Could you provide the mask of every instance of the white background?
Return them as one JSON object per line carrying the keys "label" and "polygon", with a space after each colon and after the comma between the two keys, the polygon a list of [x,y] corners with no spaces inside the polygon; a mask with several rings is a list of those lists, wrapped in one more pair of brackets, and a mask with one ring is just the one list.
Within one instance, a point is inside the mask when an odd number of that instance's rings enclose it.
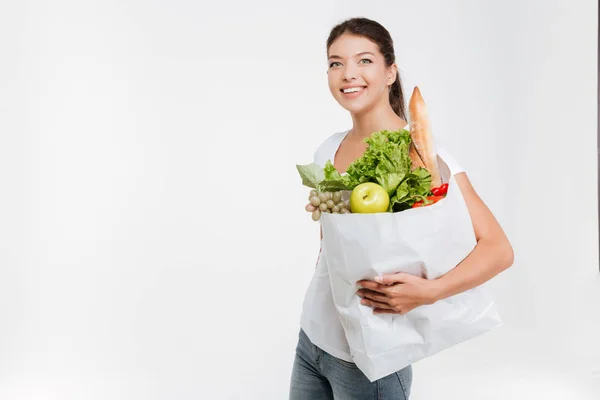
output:
{"label": "white background", "polygon": [[332,26],[348,17],[365,16],[381,22],[392,34],[407,93],[418,83],[429,107],[436,137],[459,161],[508,234],[517,253],[514,266],[490,282],[505,324],[500,328],[414,365],[413,399],[596,399],[600,397],[600,276],[598,265],[596,130],[597,4],[593,0],[417,1],[255,2],[131,1],[4,1],[0,2],[0,356],[0,399],[39,399],[287,399],[302,302],[318,253],[318,227],[303,210],[308,190],[301,186],[294,164],[310,162],[314,150],[329,134],[350,128],[350,117],[332,98],[327,87],[325,42]]}

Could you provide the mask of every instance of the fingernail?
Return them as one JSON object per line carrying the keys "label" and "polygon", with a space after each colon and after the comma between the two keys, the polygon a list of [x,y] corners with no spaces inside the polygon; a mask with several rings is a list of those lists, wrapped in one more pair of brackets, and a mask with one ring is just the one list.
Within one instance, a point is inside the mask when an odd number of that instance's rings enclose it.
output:
{"label": "fingernail", "polygon": [[381,283],[383,280],[382,276],[377,276],[374,278],[374,282],[375,281],[379,283]]}

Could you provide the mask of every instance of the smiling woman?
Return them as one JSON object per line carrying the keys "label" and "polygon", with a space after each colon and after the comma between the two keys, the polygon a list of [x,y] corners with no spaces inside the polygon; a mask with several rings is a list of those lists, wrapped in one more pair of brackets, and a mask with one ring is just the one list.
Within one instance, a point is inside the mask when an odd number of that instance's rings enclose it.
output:
{"label": "smiling woman", "polygon": [[[327,162],[340,175],[371,149],[365,140],[378,131],[398,132],[408,126],[402,85],[396,62],[393,42],[390,34],[380,23],[364,18],[354,18],[343,22],[333,28],[327,41],[327,69],[329,90],[340,106],[348,111],[352,119],[352,128],[332,135],[319,146],[314,155],[314,163],[322,169]],[[412,367],[409,365],[386,376],[380,375],[370,380],[354,362],[355,358],[336,309],[326,258],[319,256],[315,272],[304,299],[299,337],[290,385],[290,400],[321,400],[338,398],[360,400],[386,398],[409,399],[412,382]],[[445,149],[437,147],[436,152],[445,162],[468,209],[465,214],[475,249],[448,273],[434,280],[401,272],[379,277],[373,281],[364,280],[357,282],[362,288],[351,301],[371,308],[374,314],[405,314],[418,307],[431,305],[444,299],[478,286],[512,265],[512,247],[493,215],[474,190],[464,170]],[[415,113],[411,107],[411,138],[415,131]],[[309,204],[306,211],[314,211],[314,206]],[[332,254],[321,247],[325,256]]]}
{"label": "smiling woman", "polygon": [[[315,160],[322,165],[328,158],[335,162],[335,169],[342,172],[366,150],[364,139],[372,133],[383,129],[398,130],[407,126],[402,85],[396,64],[392,38],[388,31],[377,22],[364,18],[354,18],[343,22],[333,28],[327,41],[328,83],[331,94],[342,107],[350,112],[353,123],[352,129],[333,135],[321,145],[315,154]],[[325,266],[320,257],[314,277],[306,295],[296,358],[293,368],[290,391],[290,400],[308,399],[319,400],[339,398],[354,400],[386,398],[409,399],[412,380],[412,370],[411,365],[372,383],[354,363],[341,326],[335,312],[330,285]],[[317,308],[310,304],[321,304]]]}

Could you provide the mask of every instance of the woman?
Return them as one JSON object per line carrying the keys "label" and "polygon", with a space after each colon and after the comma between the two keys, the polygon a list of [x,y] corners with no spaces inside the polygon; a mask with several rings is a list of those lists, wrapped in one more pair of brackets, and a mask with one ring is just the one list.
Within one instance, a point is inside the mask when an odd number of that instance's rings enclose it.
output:
{"label": "woman", "polygon": [[[377,22],[363,18],[353,18],[334,27],[327,41],[328,69],[328,82],[331,93],[341,106],[350,112],[354,124],[350,130],[334,134],[322,143],[315,153],[315,162],[323,166],[329,158],[339,172],[343,173],[351,163],[362,155],[367,146],[364,139],[376,131],[408,128],[401,82],[395,59],[393,42],[388,31]],[[335,399],[354,400],[387,399],[409,399],[412,382],[412,366],[407,367],[371,383],[352,361],[347,343],[333,303],[327,270],[319,258],[315,273],[306,294],[310,304],[321,304],[320,308],[304,305],[290,388],[290,400],[316,400]],[[361,281],[357,295],[363,298],[361,303],[373,308],[374,313],[391,313],[404,314],[419,306],[433,303],[480,285],[511,266],[513,262],[512,247],[499,224],[472,186],[465,172],[445,150],[438,147],[437,151],[449,166],[466,202],[472,220],[477,243],[472,253],[450,272],[434,281],[402,273],[386,275],[378,281]]]}

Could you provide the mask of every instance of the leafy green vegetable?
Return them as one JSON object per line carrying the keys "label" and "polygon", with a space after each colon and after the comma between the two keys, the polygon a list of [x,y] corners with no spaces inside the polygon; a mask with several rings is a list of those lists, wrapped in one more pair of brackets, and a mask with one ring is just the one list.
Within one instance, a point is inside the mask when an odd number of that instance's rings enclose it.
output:
{"label": "leafy green vegetable", "polygon": [[316,163],[312,163],[307,165],[296,165],[298,171],[302,179],[303,185],[316,189],[318,184],[319,183],[324,180],[325,176],[324,171]]}
{"label": "leafy green vegetable", "polygon": [[415,202],[420,200],[424,200],[430,191],[431,181],[431,175],[426,169],[419,167],[411,173],[407,174],[405,178],[396,190],[395,195],[390,198],[390,203],[388,211],[393,212],[401,211],[412,207]]}
{"label": "leafy green vegetable", "polygon": [[430,193],[431,181],[431,174],[425,169],[420,167],[411,172],[412,162],[409,155],[411,141],[410,132],[404,129],[389,131],[385,130],[374,133],[364,141],[369,145],[362,156],[356,160],[348,167],[345,175],[340,174],[329,160],[322,170],[315,163],[304,166],[297,166],[303,181],[304,185],[324,191],[352,190],[361,183],[368,182],[375,182],[382,186],[390,196],[390,205],[388,211],[393,212],[400,211],[410,208],[415,202],[423,199]]}
{"label": "leafy green vegetable", "polygon": [[355,185],[368,181],[375,182],[381,185],[388,193],[391,196],[410,170],[412,165],[409,155],[409,151],[411,140],[409,131],[403,129],[391,132],[386,130],[374,133],[364,141],[369,145],[363,155],[348,167],[348,174]]}
{"label": "leafy green vegetable", "polygon": [[318,184],[319,191],[326,192],[331,192],[343,190],[349,190],[347,183],[348,183],[348,178],[341,175],[335,168],[330,160],[328,160],[324,168],[324,173],[325,177],[323,181]]}
{"label": "leafy green vegetable", "polygon": [[342,175],[338,172],[329,160],[326,164],[325,168],[321,168],[318,164],[314,163],[306,165],[295,165],[302,179],[302,183],[306,186],[316,189],[321,192],[331,192],[345,190],[351,190],[348,186],[348,178]]}

